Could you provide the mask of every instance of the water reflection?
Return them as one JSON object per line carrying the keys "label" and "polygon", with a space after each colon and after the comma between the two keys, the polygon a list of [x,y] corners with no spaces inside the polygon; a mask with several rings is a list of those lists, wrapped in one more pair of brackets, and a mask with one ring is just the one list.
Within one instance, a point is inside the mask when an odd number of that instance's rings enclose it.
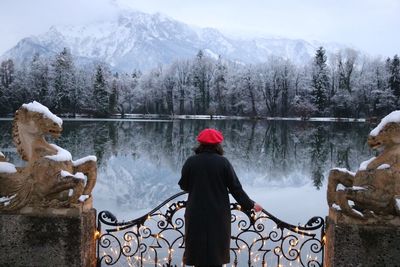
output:
{"label": "water reflection", "polygon": [[[99,172],[98,183],[94,190],[96,208],[100,210],[109,209],[120,215],[129,218],[155,206],[163,200],[179,190],[177,184],[181,167],[185,159],[192,154],[192,149],[196,144],[195,137],[200,130],[207,127],[219,128],[225,135],[224,147],[226,154],[234,166],[246,190],[267,208],[283,213],[281,217],[291,219],[297,215],[291,211],[288,202],[298,201],[306,201],[308,195],[315,195],[313,200],[318,202],[308,212],[312,215],[324,215],[326,208],[325,195],[323,188],[328,170],[336,165],[354,170],[360,162],[370,157],[371,153],[366,144],[366,137],[372,126],[361,123],[338,123],[279,121],[203,121],[191,120],[162,122],[136,121],[73,121],[64,121],[64,129],[62,137],[54,142],[70,151],[75,159],[92,153],[99,158]],[[11,121],[0,121],[0,149],[14,164],[23,165],[11,140]],[[300,221],[308,219],[295,217]]]}

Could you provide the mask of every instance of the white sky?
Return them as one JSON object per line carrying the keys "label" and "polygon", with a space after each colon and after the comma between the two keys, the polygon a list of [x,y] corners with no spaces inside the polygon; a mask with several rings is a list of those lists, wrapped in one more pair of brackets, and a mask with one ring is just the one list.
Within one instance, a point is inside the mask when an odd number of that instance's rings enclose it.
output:
{"label": "white sky", "polygon": [[393,56],[400,53],[400,0],[250,0],[0,0],[0,54],[15,45],[21,38],[45,32],[51,25],[68,24],[80,24],[95,20],[106,19],[114,15],[118,7],[131,8],[150,13],[160,12],[176,19],[192,25],[214,27],[233,34],[248,35],[276,35],[284,37],[335,42],[350,44],[373,55]]}

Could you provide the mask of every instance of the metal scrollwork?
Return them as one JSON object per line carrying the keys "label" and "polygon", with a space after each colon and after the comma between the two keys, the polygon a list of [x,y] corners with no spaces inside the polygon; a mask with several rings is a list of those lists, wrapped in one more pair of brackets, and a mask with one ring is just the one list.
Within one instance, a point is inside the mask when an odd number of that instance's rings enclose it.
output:
{"label": "metal scrollwork", "polygon": [[[171,197],[150,212],[139,218],[125,222],[120,222],[111,212],[105,211],[100,212],[98,216],[98,228],[100,235],[97,242],[98,266],[105,265],[128,266],[158,266],[169,267],[182,266],[182,259],[184,248],[184,210],[187,202],[183,198],[186,193],[182,192]],[[231,203],[231,226],[232,230],[231,243],[231,266],[247,266],[251,267],[262,266],[294,266],[323,267],[323,252],[325,243],[324,220],[320,217],[313,217],[303,226],[297,226],[289,224],[280,220],[264,210],[257,214],[251,211],[243,211],[237,203]]]}

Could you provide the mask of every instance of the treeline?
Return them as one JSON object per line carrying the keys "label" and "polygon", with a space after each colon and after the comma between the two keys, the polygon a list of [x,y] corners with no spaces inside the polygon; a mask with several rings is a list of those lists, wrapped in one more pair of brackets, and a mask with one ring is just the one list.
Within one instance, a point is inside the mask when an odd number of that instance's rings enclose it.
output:
{"label": "treeline", "polygon": [[220,58],[214,59],[207,56],[201,51],[192,59],[175,61],[172,65],[158,67],[144,73],[136,70],[131,73],[112,73],[106,64],[77,65],[68,49],[64,49],[51,60],[35,55],[29,65],[16,67],[11,59],[0,63],[0,114],[10,114],[23,103],[34,100],[39,101],[58,114],[76,114],[81,113],[97,116],[107,116],[117,113],[188,114],[242,115],[253,116],[302,116],[369,117],[385,115],[400,106],[400,61],[397,55],[392,58],[383,59],[363,56],[350,48],[328,56],[321,46],[316,52],[312,61],[303,66],[294,65],[291,61],[275,57],[268,58],[265,63],[253,65],[245,65]]}

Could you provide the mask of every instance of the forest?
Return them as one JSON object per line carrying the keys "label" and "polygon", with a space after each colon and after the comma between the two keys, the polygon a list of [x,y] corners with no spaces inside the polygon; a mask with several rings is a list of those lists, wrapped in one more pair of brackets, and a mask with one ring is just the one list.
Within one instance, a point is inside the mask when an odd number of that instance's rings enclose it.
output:
{"label": "forest", "polygon": [[271,56],[261,64],[245,64],[228,60],[221,57],[213,58],[201,50],[193,58],[177,60],[169,65],[161,65],[148,71],[134,70],[130,73],[113,71],[111,66],[101,62],[83,63],[73,57],[66,47],[52,58],[45,58],[36,53],[28,64],[18,66],[11,58],[0,63],[0,115],[7,116],[13,113],[21,104],[35,100],[49,107],[53,112],[66,116],[73,116],[80,114],[97,117],[107,117],[117,114],[123,116],[130,113],[180,115],[184,114],[199,115],[236,115],[254,117],[301,117],[305,119],[309,117],[346,117],[363,118],[382,117],[400,105],[400,61],[397,55],[385,59],[366,56],[352,49],[347,49],[328,55],[324,48],[320,47],[315,52],[313,59],[301,66],[293,64],[290,60]]}

